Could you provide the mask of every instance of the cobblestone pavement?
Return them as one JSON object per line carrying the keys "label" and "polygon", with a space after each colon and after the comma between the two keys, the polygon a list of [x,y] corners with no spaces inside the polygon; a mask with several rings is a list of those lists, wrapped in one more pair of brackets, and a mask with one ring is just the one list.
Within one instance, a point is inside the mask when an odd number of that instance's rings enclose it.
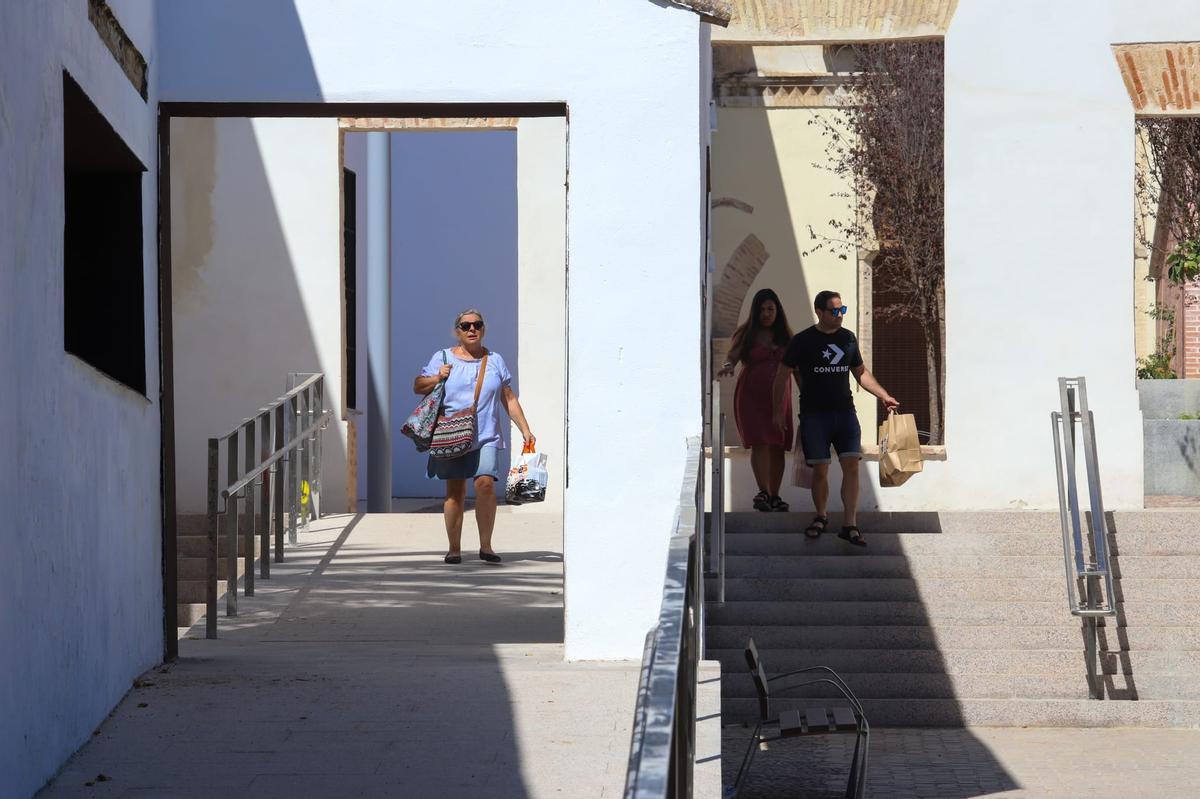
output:
{"label": "cobblestone pavement", "polygon": [[[987,797],[1150,797],[1165,799],[1200,796],[1200,730],[1027,728],[975,728],[967,729],[889,729],[872,731],[866,795],[875,799],[907,799]],[[825,799],[843,794],[854,736],[830,736],[784,742],[758,754],[741,799]],[[723,768],[725,783],[731,785],[749,737],[749,730],[734,726],[723,733]]]}

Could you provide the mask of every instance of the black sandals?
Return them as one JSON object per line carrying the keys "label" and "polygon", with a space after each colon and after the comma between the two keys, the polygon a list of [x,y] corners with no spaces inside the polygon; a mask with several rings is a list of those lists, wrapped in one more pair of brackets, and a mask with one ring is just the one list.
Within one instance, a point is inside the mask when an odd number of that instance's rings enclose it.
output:
{"label": "black sandals", "polygon": [[756,511],[769,512],[772,510],[770,503],[770,497],[766,491],[760,491],[753,499],[753,506]]}
{"label": "black sandals", "polygon": [[859,547],[866,547],[867,543],[856,525],[850,525],[848,526],[843,526],[841,531],[838,535],[839,538]]}
{"label": "black sandals", "polygon": [[788,503],[782,500],[777,494],[768,498],[768,507],[770,511],[777,512],[786,512],[790,509]]}
{"label": "black sandals", "polygon": [[804,534],[807,538],[814,539],[818,538],[826,529],[828,520],[825,516],[815,516],[809,526],[804,530]]}

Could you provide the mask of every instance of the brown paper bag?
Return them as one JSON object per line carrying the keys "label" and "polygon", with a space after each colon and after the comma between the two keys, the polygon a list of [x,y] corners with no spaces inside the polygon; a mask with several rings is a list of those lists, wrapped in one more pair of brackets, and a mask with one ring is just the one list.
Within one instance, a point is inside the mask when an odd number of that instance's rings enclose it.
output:
{"label": "brown paper bag", "polygon": [[914,474],[922,471],[923,465],[915,417],[911,414],[898,414],[892,411],[879,429],[879,447],[880,451],[879,472],[879,479],[881,487],[893,487],[902,485]]}

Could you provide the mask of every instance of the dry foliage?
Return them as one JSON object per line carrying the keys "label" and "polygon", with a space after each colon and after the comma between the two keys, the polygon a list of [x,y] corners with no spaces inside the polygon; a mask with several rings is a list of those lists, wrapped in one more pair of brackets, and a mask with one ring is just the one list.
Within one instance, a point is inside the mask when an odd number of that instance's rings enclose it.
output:
{"label": "dry foliage", "polygon": [[930,444],[943,442],[945,378],[944,257],[944,182],[943,178],[944,92],[943,46],[941,42],[891,42],[853,45],[859,71],[848,78],[851,99],[836,121],[814,120],[827,134],[827,166],[853,186],[850,198],[855,210],[853,220],[830,220],[831,235],[812,234],[817,243],[810,252],[841,244],[882,254],[875,267],[886,261],[888,293],[894,301],[873,309],[878,318],[915,318],[924,330],[930,407]]}

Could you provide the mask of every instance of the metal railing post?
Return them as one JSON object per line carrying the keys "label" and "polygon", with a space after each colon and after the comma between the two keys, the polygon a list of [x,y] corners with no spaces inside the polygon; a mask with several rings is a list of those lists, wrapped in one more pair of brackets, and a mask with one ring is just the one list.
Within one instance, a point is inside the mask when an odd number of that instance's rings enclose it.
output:
{"label": "metal railing post", "polygon": [[[287,457],[288,509],[288,543],[294,546],[297,542],[300,481],[300,446],[289,452]],[[299,396],[293,396],[289,403],[288,423],[289,427],[287,440],[291,440],[295,431],[299,413]]]}
{"label": "metal railing post", "polygon": [[[237,617],[237,566],[239,525],[238,500],[236,495],[226,496],[227,540],[228,549],[226,555],[226,616]],[[241,476],[238,467],[238,454],[239,430],[235,429],[227,440],[227,483],[231,485]]]}
{"label": "metal railing post", "polygon": [[[271,516],[270,477],[274,470],[274,466],[270,466],[268,471],[262,473],[257,482],[257,498],[260,503],[260,538],[259,543],[260,575],[263,579],[270,579],[270,544]],[[272,437],[271,422],[272,422],[270,410],[265,410],[259,415],[260,449],[260,463],[270,457]]]}
{"label": "metal railing post", "polygon": [[[256,538],[256,506],[252,482],[244,488],[245,521],[244,540],[245,551],[243,554],[244,596],[254,596],[254,561]],[[243,430],[244,442],[244,461],[247,474],[259,463],[255,455],[256,439],[256,420],[252,418],[245,423]]]}
{"label": "metal railing post", "polygon": [[[1108,553],[1106,520],[1104,514],[1095,441],[1094,418],[1088,406],[1085,378],[1059,378],[1061,411],[1052,413],[1060,512],[1069,604],[1072,614],[1081,618],[1089,694],[1094,699],[1103,699],[1104,693],[1099,657],[1098,617],[1116,615],[1112,573]],[[1075,432],[1075,419],[1080,421],[1084,462],[1088,487],[1091,524],[1086,524],[1080,509],[1076,463],[1077,442]],[[1084,533],[1090,546],[1085,555]]]}
{"label": "metal railing post", "polygon": [[[321,507],[320,503],[323,448],[323,427],[314,432],[314,444],[310,501],[310,506],[312,510],[312,517],[315,521],[321,517]],[[324,379],[323,377],[314,384],[314,405],[312,419],[320,418],[324,411]]]}
{"label": "metal railing post", "polygon": [[717,509],[714,513],[715,528],[717,532],[717,551],[716,555],[718,568],[718,591],[717,601],[719,606],[724,606],[726,599],[726,563],[725,540],[724,473],[725,414],[721,412],[718,419],[717,445],[714,449],[714,453],[720,464],[718,475],[720,482],[714,492]]}
{"label": "metal railing post", "polygon": [[[281,458],[271,468],[270,476],[271,482],[271,500],[274,511],[275,559],[276,563],[283,562],[284,556],[284,503],[286,472],[286,458]],[[282,403],[275,407],[273,416],[274,451],[282,450],[285,442],[285,409]]]}
{"label": "metal railing post", "polygon": [[220,440],[216,438],[208,438],[208,471],[207,516],[208,551],[206,570],[206,639],[217,639],[218,571],[219,525],[218,517],[219,503],[219,448]]}

